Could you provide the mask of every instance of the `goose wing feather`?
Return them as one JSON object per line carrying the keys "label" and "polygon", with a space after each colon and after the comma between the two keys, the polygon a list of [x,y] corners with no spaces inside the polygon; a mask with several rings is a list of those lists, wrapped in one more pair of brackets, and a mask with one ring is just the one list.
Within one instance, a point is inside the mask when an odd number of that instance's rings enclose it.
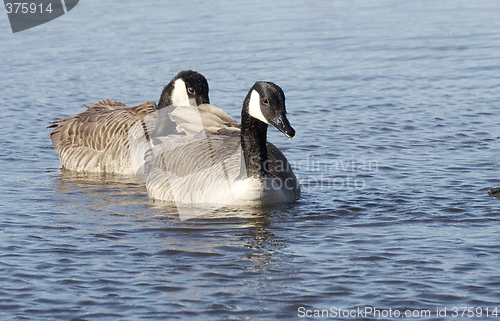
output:
{"label": "goose wing feather", "polygon": [[[186,203],[210,203],[214,201],[213,196],[214,189],[228,189],[227,185],[237,178],[240,172],[241,152],[238,136],[212,135],[203,137],[197,136],[186,136],[164,142],[152,156],[146,160],[146,166],[151,169],[147,175],[147,188],[152,198],[166,201]],[[226,199],[217,199],[215,203],[225,203]],[[223,198],[231,193],[225,190]]]}
{"label": "goose wing feather", "polygon": [[[50,136],[60,158],[63,168],[71,170],[90,172],[107,172],[126,173],[130,170],[129,149],[129,131],[135,124],[144,120],[146,115],[153,113],[156,109],[156,103],[149,101],[134,107],[128,108],[122,103],[108,99],[86,106],[87,110],[72,117],[54,121],[49,127],[55,129],[51,132]],[[152,119],[143,124],[145,132],[151,132],[155,126]]]}
{"label": "goose wing feather", "polygon": [[170,113],[170,117],[177,125],[177,130],[180,134],[183,132],[188,135],[194,135],[200,133],[203,129],[206,135],[216,134],[218,132],[223,129],[239,129],[239,124],[230,116],[221,109],[220,108],[210,104],[203,104],[197,107],[191,106],[182,106],[178,107]]}
{"label": "goose wing feather", "polygon": [[300,185],[298,180],[293,172],[292,168],[286,157],[284,155],[276,146],[269,142],[267,142],[267,146],[269,161],[269,167],[270,175],[275,178],[281,181],[287,191],[292,194],[294,200],[300,199]]}

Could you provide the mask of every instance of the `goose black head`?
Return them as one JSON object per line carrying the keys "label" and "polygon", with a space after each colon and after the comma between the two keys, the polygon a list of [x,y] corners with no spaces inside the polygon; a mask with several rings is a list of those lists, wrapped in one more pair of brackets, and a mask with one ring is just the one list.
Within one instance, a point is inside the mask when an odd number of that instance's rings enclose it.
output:
{"label": "goose black head", "polygon": [[250,90],[245,100],[245,106],[244,111],[250,116],[264,123],[272,125],[282,132],[286,137],[291,138],[295,135],[295,131],[291,126],[286,116],[285,96],[281,88],[277,85],[271,82],[257,81]]}
{"label": "goose black head", "polygon": [[178,73],[163,89],[158,106],[158,110],[172,105],[199,105],[207,103],[210,103],[209,96],[209,87],[206,78],[201,74],[195,71],[189,70],[185,70]]}

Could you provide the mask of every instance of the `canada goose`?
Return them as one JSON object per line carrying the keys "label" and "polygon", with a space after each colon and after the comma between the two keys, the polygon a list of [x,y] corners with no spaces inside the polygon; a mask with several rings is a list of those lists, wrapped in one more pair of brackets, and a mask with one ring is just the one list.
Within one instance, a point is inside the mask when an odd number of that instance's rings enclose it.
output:
{"label": "canada goose", "polygon": [[206,78],[200,73],[190,70],[186,70],[178,73],[164,88],[161,94],[158,105],[151,101],[129,108],[124,104],[108,99],[86,106],[87,110],[75,116],[54,121],[48,128],[57,127],[49,134],[60,159],[62,168],[75,171],[122,174],[141,174],[144,163],[144,154],[149,147],[150,136],[164,136],[171,132],[175,132],[175,127],[169,126],[172,122],[168,117],[168,113],[176,106],[189,104],[195,106],[205,103],[209,103],[209,88]]}
{"label": "canada goose", "polygon": [[297,200],[300,196],[300,185],[286,158],[277,147],[267,141],[267,129],[269,124],[274,126],[290,139],[296,134],[286,117],[285,96],[280,87],[270,82],[256,82],[250,90],[244,101],[241,116],[241,127],[237,122],[218,107],[207,104],[201,105],[197,108],[186,106],[177,107],[170,115],[171,119],[176,122],[178,131],[186,135],[171,135],[163,139],[163,143],[152,149],[146,160],[146,187],[151,198],[164,201],[174,202],[178,205],[188,204],[199,205],[261,205],[282,203]]}

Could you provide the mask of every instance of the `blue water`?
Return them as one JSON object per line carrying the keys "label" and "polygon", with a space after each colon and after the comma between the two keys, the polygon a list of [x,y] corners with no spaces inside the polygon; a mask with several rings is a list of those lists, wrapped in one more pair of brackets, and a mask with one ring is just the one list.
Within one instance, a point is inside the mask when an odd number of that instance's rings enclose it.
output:
{"label": "blue water", "polygon": [[[372,308],[386,311],[378,315],[372,313],[350,319],[397,320],[387,310],[409,312],[413,319],[450,320],[462,318],[462,309],[455,318],[453,307],[471,307],[476,319],[497,319],[490,314],[500,305],[500,201],[486,194],[490,188],[500,186],[498,167],[500,128],[500,4],[496,1],[274,1],[220,1],[216,3],[201,1],[85,1],[55,21],[13,35],[6,14],[0,20],[1,102],[0,147],[0,320],[281,320],[306,319],[317,310],[328,310],[330,319],[349,319],[333,311]],[[178,71],[191,68],[205,74],[211,87],[211,101],[238,119],[243,99],[254,81],[265,80],[279,84],[286,93],[290,122],[298,133],[290,141],[271,127],[268,138],[285,152],[302,183],[303,197],[295,204],[257,210],[228,211],[216,216],[182,221],[172,210],[149,200],[142,181],[133,178],[88,176],[60,172],[58,159],[48,136],[50,121],[83,111],[82,104],[110,97],[130,105],[158,99],[162,88]]]}

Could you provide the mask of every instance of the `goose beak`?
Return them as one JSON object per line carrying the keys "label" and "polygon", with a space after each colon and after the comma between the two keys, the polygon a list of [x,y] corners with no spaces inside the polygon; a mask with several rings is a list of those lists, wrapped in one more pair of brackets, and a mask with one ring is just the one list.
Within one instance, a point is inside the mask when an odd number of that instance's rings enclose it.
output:
{"label": "goose beak", "polygon": [[281,113],[271,122],[274,126],[282,132],[286,137],[290,138],[294,137],[295,133],[295,131],[291,126],[287,118],[286,117],[285,113]]}

